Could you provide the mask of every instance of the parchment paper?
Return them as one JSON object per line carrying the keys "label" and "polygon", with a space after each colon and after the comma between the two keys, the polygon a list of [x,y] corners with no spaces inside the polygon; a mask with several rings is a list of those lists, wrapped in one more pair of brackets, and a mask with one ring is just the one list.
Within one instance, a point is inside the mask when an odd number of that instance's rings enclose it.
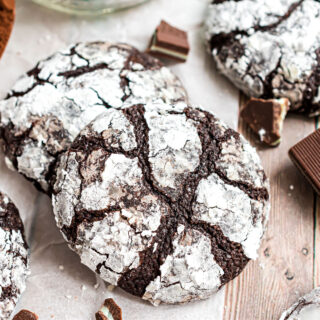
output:
{"label": "parchment paper", "polygon": [[[74,17],[54,12],[33,4],[30,0],[17,0],[17,13],[15,27],[7,49],[0,63],[0,98],[4,97],[18,76],[35,65],[38,60],[74,42],[89,40],[103,40],[127,42],[142,50],[146,48],[151,35],[162,18],[173,24],[188,31],[191,45],[191,52],[187,63],[171,65],[185,85],[193,102],[201,105],[215,113],[232,127],[236,127],[238,102],[238,92],[214,70],[211,60],[204,47],[201,35],[201,25],[208,2],[207,0],[154,0],[142,6],[108,16],[87,19]],[[27,288],[17,308],[26,308],[36,312],[41,320],[57,319],[62,320],[87,320],[94,319],[94,315],[105,298],[113,297],[123,310],[124,320],[167,319],[173,320],[187,319],[222,320],[224,301],[224,289],[207,301],[192,303],[180,306],[161,306],[156,308],[138,298],[133,297],[119,289],[112,291],[87,268],[80,264],[79,258],[66,245],[55,224],[49,197],[36,191],[34,187],[17,173],[9,171],[5,166],[1,155],[0,160],[0,189],[8,193],[18,207],[24,221],[31,254],[31,275],[28,280]]]}

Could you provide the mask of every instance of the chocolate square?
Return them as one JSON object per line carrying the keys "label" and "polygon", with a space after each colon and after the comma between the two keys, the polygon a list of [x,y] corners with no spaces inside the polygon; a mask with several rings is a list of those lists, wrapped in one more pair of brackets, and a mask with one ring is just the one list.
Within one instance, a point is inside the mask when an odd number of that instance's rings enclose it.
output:
{"label": "chocolate square", "polygon": [[286,115],[289,109],[289,100],[285,98],[281,99],[273,99],[265,100],[261,99],[251,98],[245,106],[240,110],[240,115],[243,119],[249,126],[259,137],[261,142],[263,142],[271,146],[278,146],[281,141],[281,136],[283,127],[283,123]]}
{"label": "chocolate square", "polygon": [[319,129],[304,139],[294,146],[289,150],[289,155],[292,161],[308,180],[311,184],[317,193],[320,195],[320,129]]}
{"label": "chocolate square", "polygon": [[155,56],[159,57],[163,57],[183,62],[187,60],[187,57],[190,49],[188,39],[187,33],[180,29],[174,27],[162,20],[160,24],[157,28],[152,38],[148,49],[148,53]]}

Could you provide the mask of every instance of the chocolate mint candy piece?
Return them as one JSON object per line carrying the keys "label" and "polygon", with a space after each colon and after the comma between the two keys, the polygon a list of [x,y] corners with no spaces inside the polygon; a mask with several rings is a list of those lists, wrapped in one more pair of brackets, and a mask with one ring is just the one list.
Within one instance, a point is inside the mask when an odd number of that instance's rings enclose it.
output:
{"label": "chocolate mint candy piece", "polygon": [[289,98],[290,102],[290,110],[305,113],[309,115],[317,115],[320,111],[320,25],[319,21],[320,9],[320,0],[283,0],[279,1],[261,0],[230,0],[226,1],[220,0],[213,0],[209,5],[204,29],[208,47],[219,71],[250,97],[269,99]]}
{"label": "chocolate mint candy piece", "polygon": [[152,55],[166,58],[184,62],[186,61],[190,49],[189,46],[188,37],[186,32],[182,30],[176,28],[172,26],[166,22],[162,20],[160,24],[157,28],[151,40],[150,45],[148,51]]}
{"label": "chocolate mint candy piece", "polygon": [[292,306],[286,311],[282,315],[279,320],[320,320],[320,286],[312,291],[308,294],[300,298],[299,301]]}
{"label": "chocolate mint candy piece", "polygon": [[26,278],[29,273],[28,262],[28,250],[24,235],[24,229],[23,224],[20,218],[18,210],[11,200],[5,194],[0,192],[0,271],[0,319],[8,319],[13,311],[17,302],[26,286]]}
{"label": "chocolate mint candy piece", "polygon": [[38,320],[38,316],[34,313],[30,311],[26,310],[21,310],[19,313],[14,316],[13,320]]}
{"label": "chocolate mint candy piece", "polygon": [[320,129],[319,129],[304,139],[294,146],[289,150],[289,156],[293,162],[308,180],[312,185],[316,192],[320,195]]}
{"label": "chocolate mint candy piece", "polygon": [[106,42],[94,42],[92,43],[78,43],[39,62],[36,67],[20,78],[9,93],[6,99],[0,102],[0,133],[6,156],[6,163],[12,168],[16,169],[28,179],[34,182],[38,188],[50,194],[52,183],[55,178],[55,163],[60,154],[66,151],[81,129],[103,111],[110,108],[122,108],[125,103],[131,104],[155,100],[159,100],[171,103],[181,100],[187,100],[186,93],[180,81],[168,68],[164,67],[160,61],[125,44],[114,44]]}
{"label": "chocolate mint candy piece", "polygon": [[240,273],[250,259],[255,259],[265,227],[269,209],[269,185],[256,152],[241,135],[226,126],[210,113],[180,103],[173,106],[161,103],[137,104],[122,110],[110,109],[101,114],[83,130],[73,143],[69,151],[63,154],[59,162],[53,196],[54,213],[59,227],[70,247],[81,256],[81,261],[107,282],[117,286],[156,305],[160,303],[180,303],[207,298]]}
{"label": "chocolate mint candy piece", "polygon": [[96,314],[96,320],[122,320],[122,311],[120,307],[116,304],[114,300],[110,298],[105,300],[104,303],[100,309]]}
{"label": "chocolate mint candy piece", "polygon": [[269,100],[257,99],[253,98],[241,109],[240,115],[243,119],[250,127],[255,133],[259,135],[260,141],[264,142],[271,146],[276,146],[280,144],[281,140],[281,136],[283,125],[284,120],[288,110],[289,110],[289,99],[281,99],[277,100],[273,99]]}

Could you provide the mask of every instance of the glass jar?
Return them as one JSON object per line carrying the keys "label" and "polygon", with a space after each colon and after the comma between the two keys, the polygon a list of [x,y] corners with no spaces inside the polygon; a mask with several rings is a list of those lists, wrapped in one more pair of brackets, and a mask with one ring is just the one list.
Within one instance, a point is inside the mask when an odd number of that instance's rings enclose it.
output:
{"label": "glass jar", "polygon": [[98,15],[108,13],[134,6],[143,3],[149,0],[32,0],[35,2],[43,5],[50,8],[65,12],[74,14],[91,15]]}

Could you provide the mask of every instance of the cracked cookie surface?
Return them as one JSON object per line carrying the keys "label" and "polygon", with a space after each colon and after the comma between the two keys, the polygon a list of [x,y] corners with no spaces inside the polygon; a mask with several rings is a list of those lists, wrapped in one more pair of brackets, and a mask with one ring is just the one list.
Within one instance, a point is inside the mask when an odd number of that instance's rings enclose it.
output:
{"label": "cracked cookie surface", "polygon": [[316,320],[320,319],[320,286],[312,291],[308,294],[300,298],[299,301],[282,314],[280,320]]}
{"label": "cracked cookie surface", "polygon": [[0,192],[0,268],[1,272],[0,277],[0,320],[8,320],[20,296],[25,289],[26,278],[29,273],[28,264],[28,248],[24,236],[24,228],[18,210],[5,193]]}
{"label": "cracked cookie surface", "polygon": [[209,6],[205,24],[205,37],[212,55],[220,72],[230,79],[235,85],[251,97],[262,98],[289,98],[291,110],[312,115],[319,115],[320,107],[320,2],[316,0],[283,0],[279,1],[259,0],[214,0]]}
{"label": "cracked cookie surface", "polygon": [[236,132],[226,126],[213,115],[180,102],[172,106],[164,103],[153,103],[133,105],[124,109],[109,109],[99,116],[84,129],[60,159],[52,199],[56,221],[70,247],[80,255],[82,262],[101,276],[104,280],[156,305],[160,303],[180,303],[206,298],[240,273],[250,259],[256,258],[269,210],[269,185],[255,150]]}
{"label": "cracked cookie surface", "polygon": [[107,108],[121,108],[124,103],[134,103],[147,102],[154,99],[172,103],[176,101],[187,100],[185,90],[177,77],[157,60],[143,53],[128,45],[102,42],[95,43],[81,43],[71,46],[67,50],[59,52],[40,62],[24,76],[17,81],[5,100],[0,101],[0,110],[1,116],[0,129],[1,137],[3,141],[7,164],[16,169],[27,178],[35,182],[36,186],[46,192],[51,193],[51,182],[54,178],[54,169],[57,157],[65,151],[83,127]]}

